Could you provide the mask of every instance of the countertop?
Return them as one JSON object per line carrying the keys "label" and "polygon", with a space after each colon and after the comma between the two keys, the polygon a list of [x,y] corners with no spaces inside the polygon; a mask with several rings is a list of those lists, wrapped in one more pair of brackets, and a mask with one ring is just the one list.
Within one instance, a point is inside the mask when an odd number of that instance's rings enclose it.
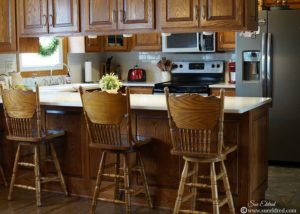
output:
{"label": "countertop", "polygon": [[[76,92],[70,92],[40,91],[40,99],[41,105],[53,106],[76,107],[82,107],[81,99],[80,98],[80,94]],[[271,102],[271,98],[243,97],[225,97],[225,105],[224,109],[225,113],[238,113],[240,114],[248,111],[263,105]],[[132,109],[149,110],[167,110],[166,102],[164,95],[157,95],[135,94],[130,95],[131,105]]]}
{"label": "countertop", "polygon": [[209,85],[210,88],[218,88],[231,89],[235,89],[236,87],[236,85],[235,84],[223,83],[219,83],[217,84]]}
{"label": "countertop", "polygon": [[125,86],[132,87],[130,86],[136,87],[134,86],[139,87],[153,87],[155,83],[156,82],[134,82],[122,81],[122,85]]}
{"label": "countertop", "polygon": [[[86,89],[97,89],[99,88],[99,84],[97,83],[75,83],[71,84],[58,85],[46,86],[40,86],[40,91],[49,92],[53,91],[56,92],[74,92],[78,91],[79,87],[81,86],[85,88]],[[130,87],[130,86],[135,87],[153,87],[155,83],[153,82],[132,82],[122,81],[122,85]]]}

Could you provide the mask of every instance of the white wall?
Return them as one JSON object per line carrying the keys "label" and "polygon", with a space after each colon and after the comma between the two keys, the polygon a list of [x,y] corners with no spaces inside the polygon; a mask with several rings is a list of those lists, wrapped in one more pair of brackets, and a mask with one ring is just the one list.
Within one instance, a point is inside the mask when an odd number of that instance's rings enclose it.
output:
{"label": "white wall", "polygon": [[97,53],[82,53],[78,54],[68,54],[68,64],[70,68],[71,77],[72,79],[72,83],[79,83],[84,81],[84,67],[85,61],[91,61],[92,63],[92,78],[94,82],[98,81],[99,80],[99,76],[100,64],[101,62],[105,61],[105,57],[103,54]]}

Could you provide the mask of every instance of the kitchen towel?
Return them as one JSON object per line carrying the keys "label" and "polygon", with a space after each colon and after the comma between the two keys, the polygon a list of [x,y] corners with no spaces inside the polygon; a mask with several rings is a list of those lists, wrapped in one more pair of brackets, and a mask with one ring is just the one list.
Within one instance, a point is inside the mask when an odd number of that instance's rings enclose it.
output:
{"label": "kitchen towel", "polygon": [[85,64],[85,82],[92,82],[92,62],[88,61],[86,61]]}

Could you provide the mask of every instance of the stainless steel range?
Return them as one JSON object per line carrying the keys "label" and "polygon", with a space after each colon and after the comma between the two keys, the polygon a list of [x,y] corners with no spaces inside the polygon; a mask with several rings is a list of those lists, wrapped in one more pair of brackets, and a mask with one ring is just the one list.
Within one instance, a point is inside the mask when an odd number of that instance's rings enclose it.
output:
{"label": "stainless steel range", "polygon": [[153,92],[156,93],[164,93],[164,88],[168,87],[171,93],[197,93],[205,95],[210,95],[209,85],[221,82],[224,82],[224,61],[203,61],[201,62],[173,62],[174,68],[172,71],[172,81],[159,83],[155,84]]}

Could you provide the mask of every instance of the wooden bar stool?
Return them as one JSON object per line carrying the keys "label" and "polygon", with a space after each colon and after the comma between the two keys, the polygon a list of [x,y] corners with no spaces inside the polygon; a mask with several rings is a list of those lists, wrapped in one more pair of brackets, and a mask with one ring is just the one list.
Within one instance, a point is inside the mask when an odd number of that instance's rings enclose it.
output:
{"label": "wooden bar stool", "polygon": [[[119,94],[113,94],[99,91],[87,92],[80,87],[80,92],[82,100],[87,129],[91,140],[90,147],[102,149],[102,155],[97,176],[96,185],[93,197],[91,212],[95,214],[97,199],[108,202],[121,203],[126,205],[126,213],[130,213],[130,200],[131,196],[143,192],[145,193],[148,201],[148,205],[152,208],[152,202],[150,194],[143,162],[139,151],[142,146],[150,142],[151,139],[149,139],[139,136],[133,138],[132,133],[131,124],[130,101],[128,89],[126,89],[126,95]],[[137,171],[140,175],[143,182],[143,187],[137,190],[133,190],[130,184],[130,172]],[[107,153],[111,153],[115,154],[116,158],[114,173],[105,173],[105,169],[107,166],[105,165]],[[106,191],[111,188],[114,188],[114,199],[103,198],[98,198],[100,193]],[[137,167],[131,169],[128,162],[128,155],[135,152],[137,160]],[[100,189],[103,177],[115,179],[113,184]],[[123,136],[121,133],[121,123],[126,119],[127,129],[127,133]],[[125,193],[125,200],[121,200],[119,196],[120,192]],[[120,168],[120,158],[123,158],[123,169]],[[124,171],[120,174],[120,169]]]}
{"label": "wooden bar stool", "polygon": [[[182,156],[185,161],[174,209],[174,214],[181,212],[186,213],[203,213],[196,210],[196,201],[207,203],[212,203],[213,211],[214,214],[220,213],[220,207],[227,203],[231,214],[235,214],[235,209],[228,179],[226,168],[224,162],[228,154],[236,150],[237,146],[232,146],[226,147],[223,142],[224,101],[224,90],[221,91],[220,98],[214,97],[203,97],[197,94],[185,94],[180,96],[170,95],[168,88],[165,88],[166,99],[167,101],[169,122],[173,148],[171,154]],[[211,188],[211,198],[197,198],[198,188]],[[210,165],[210,176],[199,175],[199,163],[205,163]],[[222,178],[227,196],[222,199],[219,198],[217,183]],[[191,201],[191,210],[186,210],[181,209],[182,203]],[[184,192],[186,186],[192,189],[191,193],[186,195]],[[216,164],[220,164],[220,173],[216,175]],[[199,179],[206,180],[210,180],[210,184],[205,182],[199,183]]]}
{"label": "wooden bar stool", "polygon": [[[37,206],[41,206],[41,184],[48,182],[60,182],[62,189],[66,196],[68,194],[64,178],[62,174],[61,169],[53,144],[51,140],[63,136],[66,132],[55,130],[43,130],[41,123],[41,112],[39,98],[39,89],[37,85],[36,92],[30,91],[25,91],[17,89],[1,89],[4,111],[8,133],[6,137],[10,141],[18,142],[18,144],[9,191],[8,200],[12,199],[13,188],[17,187],[29,190],[36,190],[36,202]],[[42,177],[40,171],[40,147],[42,143],[49,145],[52,158],[45,160],[48,162],[53,162],[57,172],[57,176],[49,177]],[[15,184],[18,166],[33,168],[35,176],[35,187],[22,184]],[[25,147],[33,148],[33,163],[29,162],[24,162],[20,160],[21,156],[21,150]]]}

